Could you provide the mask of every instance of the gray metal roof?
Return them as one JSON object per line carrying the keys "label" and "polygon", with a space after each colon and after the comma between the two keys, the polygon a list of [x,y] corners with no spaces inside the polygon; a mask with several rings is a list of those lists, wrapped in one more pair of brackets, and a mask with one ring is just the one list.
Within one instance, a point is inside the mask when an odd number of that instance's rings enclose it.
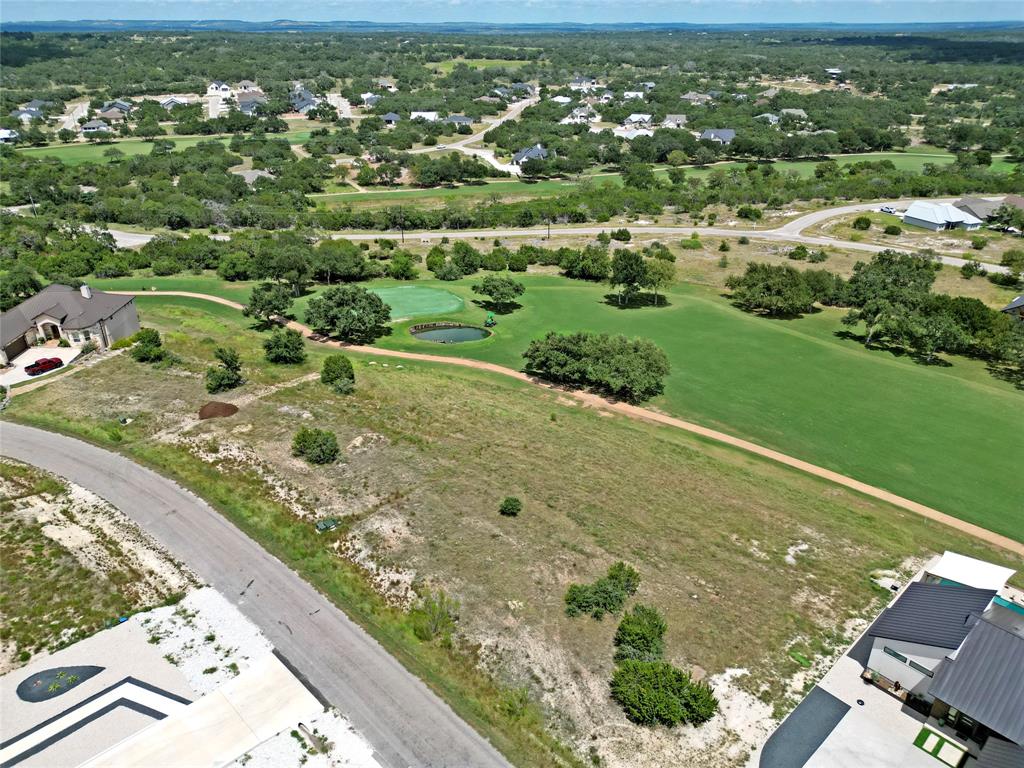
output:
{"label": "gray metal roof", "polygon": [[1016,297],[1006,306],[1000,311],[1004,312],[1021,307],[1024,307],[1024,294]]}
{"label": "gray metal roof", "polygon": [[954,658],[949,660],[938,669],[929,690],[930,694],[963,712],[1018,745],[1024,745],[1024,616],[1008,609],[997,606],[988,611],[975,625]]}
{"label": "gray metal roof", "polygon": [[1024,768],[1024,748],[1006,740],[994,736],[990,736],[980,754],[974,768]]}
{"label": "gray metal roof", "polygon": [[0,316],[0,339],[5,346],[32,328],[37,317],[45,314],[60,320],[63,327],[71,330],[88,328],[100,321],[108,318],[133,301],[133,297],[93,290],[91,298],[85,299],[79,290],[65,285],[52,284]]}
{"label": "gray metal roof", "polygon": [[919,643],[941,648],[954,649],[958,648],[971,629],[975,619],[984,611],[997,592],[993,590],[982,590],[969,587],[913,582],[892,606],[886,609],[868,631],[869,636]]}

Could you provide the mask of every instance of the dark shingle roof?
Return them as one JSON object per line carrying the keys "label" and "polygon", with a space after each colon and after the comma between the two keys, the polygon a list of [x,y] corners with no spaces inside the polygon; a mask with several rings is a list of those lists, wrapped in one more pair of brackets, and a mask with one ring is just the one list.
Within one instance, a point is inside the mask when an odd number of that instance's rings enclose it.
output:
{"label": "dark shingle roof", "polygon": [[513,156],[513,163],[519,163],[532,159],[546,159],[548,156],[548,151],[538,143],[537,145],[519,150]]}
{"label": "dark shingle roof", "polygon": [[1006,306],[1000,311],[1004,312],[1021,307],[1024,307],[1024,294],[1016,297]]}
{"label": "dark shingle roof", "polygon": [[996,606],[984,614],[971,631],[953,659],[949,659],[937,671],[929,690],[930,694],[985,725],[990,729],[1018,744],[1024,744],[1024,617],[1011,610]]}
{"label": "dark shingle roof", "polygon": [[79,290],[65,285],[50,284],[41,291],[0,316],[0,340],[6,345],[33,327],[35,318],[45,314],[60,320],[63,327],[71,330],[88,328],[100,321],[110,317],[123,307],[133,301],[133,297],[94,290],[90,299],[84,298]]}
{"label": "dark shingle roof", "polygon": [[997,592],[966,587],[915,582],[910,585],[891,607],[887,608],[869,629],[870,636],[925,644],[941,648],[954,649],[960,646],[974,623],[968,617],[981,615]]}

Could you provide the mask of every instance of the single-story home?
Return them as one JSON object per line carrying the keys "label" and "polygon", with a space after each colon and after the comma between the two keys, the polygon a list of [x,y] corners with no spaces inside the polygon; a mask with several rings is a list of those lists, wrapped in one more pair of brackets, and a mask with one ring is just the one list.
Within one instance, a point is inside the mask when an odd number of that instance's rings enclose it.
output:
{"label": "single-story home", "polygon": [[785,108],[780,110],[781,116],[787,116],[795,119],[804,120],[808,117],[804,109],[797,108]]}
{"label": "single-story home", "polygon": [[363,105],[368,108],[374,107],[380,100],[380,96],[372,92],[365,92],[360,95]]}
{"label": "single-story home", "polygon": [[705,130],[700,134],[699,139],[725,145],[730,144],[734,139],[736,135],[736,131],[732,129],[728,129],[711,128]]}
{"label": "single-story home", "polygon": [[427,122],[435,122],[439,120],[438,111],[413,111],[410,115],[410,120],[422,119]]}
{"label": "single-story home", "polygon": [[248,116],[254,115],[258,110],[258,108],[268,103],[268,98],[261,92],[253,91],[240,93],[237,98],[237,105],[239,111]]}
{"label": "single-story home", "polygon": [[85,123],[81,127],[81,132],[86,135],[91,135],[103,133],[109,133],[113,131],[108,124],[101,120],[94,119]]}
{"label": "single-story home", "polygon": [[595,89],[598,85],[596,78],[585,76],[577,76],[570,81],[568,87],[572,90],[587,92]]}
{"label": "single-story home", "polygon": [[388,112],[382,116],[382,119],[385,124],[389,126],[393,126],[397,124],[401,120],[401,116],[394,112]]}
{"label": "single-story home", "polygon": [[622,125],[625,128],[629,129],[650,128],[652,120],[652,115],[644,113],[633,113],[625,118]]}
{"label": "single-story home", "polygon": [[247,169],[245,170],[231,171],[232,174],[242,177],[248,186],[253,186],[259,178],[274,178],[272,173],[264,169]]}
{"label": "single-story home", "polygon": [[550,101],[563,105],[571,104],[573,100],[569,97],[562,95],[558,95],[550,98]]}
{"label": "single-story home", "polygon": [[648,92],[652,90],[656,87],[656,83],[652,81],[645,81],[640,83],[640,85],[644,90]]}
{"label": "single-story home", "polygon": [[298,113],[305,114],[319,105],[320,100],[304,87],[300,85],[294,89],[290,97],[290,103],[293,110]]}
{"label": "single-story home", "polygon": [[539,142],[537,145],[522,149],[512,155],[512,164],[517,166],[529,160],[544,160],[548,158],[549,153]]}
{"label": "single-story home", "polygon": [[999,208],[1002,202],[988,200],[969,196],[958,200],[953,203],[955,207],[983,221],[990,219]]}
{"label": "single-story home", "polygon": [[903,217],[903,224],[920,227],[934,231],[957,229],[974,230],[978,229],[982,223],[980,219],[948,203],[937,203],[925,201],[916,201],[908,207]]}
{"label": "single-story home", "polygon": [[[639,136],[653,136],[653,131],[648,128],[629,128],[620,126],[613,129],[612,131],[615,136],[628,140],[632,140]],[[591,128],[591,132],[597,132],[597,128]]]}
{"label": "single-story home", "polygon": [[498,96],[503,99],[508,99],[512,97],[513,93],[511,89],[503,86],[500,86],[493,89],[492,93]]}
{"label": "single-story home", "polygon": [[758,115],[753,119],[760,120],[765,120],[769,124],[774,126],[779,124],[780,120],[779,116],[773,113],[763,113]]}
{"label": "single-story home", "polygon": [[181,98],[174,96],[170,96],[160,101],[160,106],[166,110],[170,111],[172,109],[179,106],[186,106],[189,102],[183,98]]}
{"label": "single-story home", "polygon": [[131,102],[121,99],[109,100],[102,105],[101,111],[105,111],[113,109],[117,109],[126,115],[130,114],[133,110],[134,106]]}
{"label": "single-story home", "polygon": [[843,70],[840,68],[831,67],[824,70],[832,79],[835,79],[842,75]]}
{"label": "single-story home", "polygon": [[384,89],[391,93],[396,93],[398,89],[395,83],[387,78],[377,78],[374,83],[376,86]]}
{"label": "single-story home", "polygon": [[443,122],[457,126],[470,126],[474,123],[472,119],[464,115],[451,115]]}
{"label": "single-story home", "polygon": [[97,117],[107,123],[117,123],[124,122],[126,118],[126,114],[118,108],[103,109],[97,113]]}
{"label": "single-story home", "polygon": [[680,96],[682,100],[694,105],[705,105],[712,101],[712,97],[708,94],[695,92],[694,90]]}
{"label": "single-story home", "polygon": [[246,79],[242,79],[238,84],[236,89],[240,92],[248,92],[252,91],[259,90],[259,87],[256,82]]}
{"label": "single-story home", "polygon": [[1012,300],[1009,304],[1001,309],[1001,311],[1010,315],[1020,321],[1024,322],[1024,295],[1019,295]]}
{"label": "single-story home", "polygon": [[646,95],[644,91],[624,91],[623,96],[623,100],[646,100]]}
{"label": "single-story home", "polygon": [[687,116],[683,114],[670,114],[665,116],[661,124],[661,128],[681,129],[685,127],[687,123]]}
{"label": "single-story home", "polygon": [[600,93],[596,95],[598,101],[603,104],[607,104],[614,100],[614,93],[609,90],[605,90]]}
{"label": "single-story home", "polygon": [[6,365],[34,343],[48,340],[65,339],[72,347],[81,347],[93,342],[101,349],[107,349],[113,342],[136,333],[140,327],[133,297],[93,290],[85,284],[78,289],[59,284],[51,284],[38,293],[0,315],[0,364]]}
{"label": "single-story home", "polygon": [[573,109],[571,113],[560,121],[560,124],[587,124],[600,120],[600,116],[595,112],[591,106],[585,105]]}
{"label": "single-story home", "polygon": [[217,80],[209,83],[207,90],[207,95],[210,96],[231,97],[232,93],[231,86],[225,82]]}
{"label": "single-story home", "polygon": [[20,135],[18,131],[11,129],[0,129],[0,144],[16,143],[20,137]]}
{"label": "single-story home", "polygon": [[52,101],[40,99],[34,99],[20,106],[24,109],[32,109],[42,111],[47,107],[51,106],[55,103]]}
{"label": "single-story home", "polygon": [[37,119],[40,120],[46,119],[44,115],[39,109],[22,108],[11,111],[8,116],[16,118],[22,123],[26,125]]}

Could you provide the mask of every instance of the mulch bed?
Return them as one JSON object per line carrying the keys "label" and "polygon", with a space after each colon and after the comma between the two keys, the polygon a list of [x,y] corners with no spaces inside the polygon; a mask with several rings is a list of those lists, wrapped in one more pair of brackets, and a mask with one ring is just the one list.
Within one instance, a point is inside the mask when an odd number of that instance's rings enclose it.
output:
{"label": "mulch bed", "polygon": [[235,405],[227,403],[215,401],[211,401],[202,406],[199,412],[199,419],[203,420],[230,416],[238,412],[239,408]]}

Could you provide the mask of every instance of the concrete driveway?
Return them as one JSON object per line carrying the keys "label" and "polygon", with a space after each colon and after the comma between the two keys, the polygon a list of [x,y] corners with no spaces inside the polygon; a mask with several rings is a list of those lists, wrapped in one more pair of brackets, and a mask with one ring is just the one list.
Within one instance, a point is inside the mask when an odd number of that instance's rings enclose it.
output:
{"label": "concrete driveway", "polygon": [[73,347],[31,347],[13,360],[13,367],[0,374],[0,385],[9,386],[32,379],[40,379],[52,373],[62,372],[64,367],[57,368],[50,372],[34,377],[29,376],[25,371],[25,367],[43,358],[58,357],[64,361],[65,366],[80,354],[80,350]]}

